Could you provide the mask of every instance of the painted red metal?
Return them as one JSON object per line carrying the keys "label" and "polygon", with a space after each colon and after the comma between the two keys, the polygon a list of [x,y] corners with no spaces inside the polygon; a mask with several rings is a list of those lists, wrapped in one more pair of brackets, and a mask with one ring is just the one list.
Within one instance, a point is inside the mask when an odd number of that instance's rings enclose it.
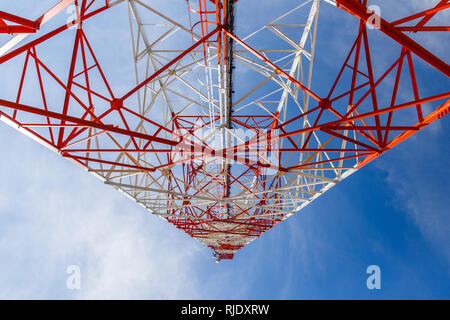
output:
{"label": "painted red metal", "polygon": [[[0,11],[0,33],[11,33],[9,34],[18,33],[35,33],[38,28],[39,30],[39,23],[8,13]],[[9,25],[4,21],[8,21],[14,23],[16,25]]]}

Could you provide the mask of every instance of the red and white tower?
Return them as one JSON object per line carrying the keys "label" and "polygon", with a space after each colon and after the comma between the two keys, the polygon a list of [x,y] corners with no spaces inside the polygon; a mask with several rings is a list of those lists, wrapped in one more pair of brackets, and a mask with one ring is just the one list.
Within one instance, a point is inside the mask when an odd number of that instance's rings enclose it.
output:
{"label": "red and white tower", "polygon": [[[0,92],[0,119],[93,174],[146,208],[212,249],[218,259],[231,259],[235,252],[280,222],[293,215],[339,182],[450,111],[450,92],[430,92],[422,88],[426,79],[438,79],[449,84],[450,66],[427,47],[424,35],[448,41],[449,25],[439,25],[439,16],[449,14],[450,1],[442,0],[429,7],[424,2],[419,12],[412,6],[404,10],[410,14],[388,21],[382,15],[394,5],[388,1],[374,1],[377,7],[368,6],[367,0],[323,0],[291,1],[290,8],[277,18],[266,21],[248,34],[240,35],[236,29],[247,22],[247,17],[239,17],[240,6],[246,6],[246,0],[196,0],[180,1],[120,0],[63,0],[34,21],[0,11],[0,68],[5,89]],[[343,57],[329,53],[325,62],[317,58],[316,41],[341,34],[319,34],[318,24],[335,17],[318,14],[323,5],[340,17],[344,14],[354,20],[354,38]],[[123,45],[131,45],[135,81],[124,88],[115,86],[111,70],[122,67],[105,60],[116,55],[113,47],[102,47],[100,34]],[[117,14],[128,15],[130,39],[123,39],[124,34],[109,34],[107,29],[95,28],[97,22],[114,24]],[[327,72],[328,65],[340,65],[331,85],[313,82],[315,71]],[[385,46],[391,48],[386,58]],[[73,14],[67,22],[67,12]]]}

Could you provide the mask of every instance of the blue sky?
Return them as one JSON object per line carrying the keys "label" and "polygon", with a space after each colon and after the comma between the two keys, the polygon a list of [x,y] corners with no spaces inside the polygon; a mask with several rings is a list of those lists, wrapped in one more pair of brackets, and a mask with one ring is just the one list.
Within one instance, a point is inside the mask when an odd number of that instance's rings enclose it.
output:
{"label": "blue sky", "polygon": [[[233,260],[215,264],[208,249],[162,220],[155,217],[88,173],[5,125],[0,125],[0,143],[2,147],[0,164],[0,298],[28,298],[87,299],[91,298],[210,299],[419,299],[450,298],[450,221],[448,197],[450,170],[447,164],[450,154],[448,146],[450,122],[448,117],[435,123],[345,180],[288,220],[280,224],[238,252]],[[378,291],[367,290],[365,269],[373,263],[381,267],[382,289]],[[82,289],[70,291],[66,287],[66,268],[70,265],[79,265],[81,269]]]}

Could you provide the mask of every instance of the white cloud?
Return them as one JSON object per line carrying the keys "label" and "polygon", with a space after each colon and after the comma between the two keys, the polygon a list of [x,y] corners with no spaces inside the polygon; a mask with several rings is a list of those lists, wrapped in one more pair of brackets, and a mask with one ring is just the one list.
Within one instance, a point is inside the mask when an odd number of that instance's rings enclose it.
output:
{"label": "white cloud", "polygon": [[[419,229],[425,238],[450,262],[450,249],[448,245],[450,225],[450,217],[447,212],[450,202],[448,195],[449,184],[447,178],[448,169],[443,164],[442,160],[447,154],[441,150],[446,147],[443,141],[439,142],[438,135],[444,133],[439,124],[434,124],[408,140],[403,148],[399,147],[395,150],[384,155],[385,161],[375,164],[388,174],[386,180],[394,192],[394,201],[393,206],[404,211]],[[394,161],[400,165],[393,165]]]}
{"label": "white cloud", "polygon": [[[1,143],[8,141],[11,150],[1,158],[2,182],[10,181],[0,185],[1,199],[10,199],[1,202],[0,218],[2,222],[0,229],[0,298],[6,298],[162,298],[195,298],[198,291],[194,265],[203,249],[201,245],[165,222],[153,216],[122,195],[63,159],[9,128],[1,126]],[[82,291],[70,291],[66,289],[66,267],[73,264],[81,266]]]}

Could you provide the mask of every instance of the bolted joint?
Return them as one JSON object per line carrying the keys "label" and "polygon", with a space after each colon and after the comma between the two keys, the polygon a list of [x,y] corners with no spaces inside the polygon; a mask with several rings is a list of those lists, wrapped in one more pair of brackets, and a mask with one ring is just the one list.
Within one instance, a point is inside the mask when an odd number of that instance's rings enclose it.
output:
{"label": "bolted joint", "polygon": [[115,99],[112,100],[111,104],[111,108],[115,110],[121,110],[119,109],[123,108],[123,100],[115,98]]}
{"label": "bolted joint", "polygon": [[438,113],[438,117],[439,121],[441,119],[450,112],[450,102],[448,105],[441,109],[442,110]]}
{"label": "bolted joint", "polygon": [[331,108],[332,103],[331,102],[329,99],[323,99],[320,103],[321,108],[324,110]]}

